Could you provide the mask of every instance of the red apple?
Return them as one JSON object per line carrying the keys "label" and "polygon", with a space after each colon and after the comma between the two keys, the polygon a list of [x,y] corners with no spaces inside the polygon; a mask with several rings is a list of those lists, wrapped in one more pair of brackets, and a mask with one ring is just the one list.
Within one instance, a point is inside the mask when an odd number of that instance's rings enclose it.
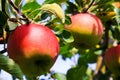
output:
{"label": "red apple", "polygon": [[119,75],[120,77],[120,45],[117,45],[117,46],[109,48],[105,53],[104,58],[105,63],[109,70],[116,75]]}
{"label": "red apple", "polygon": [[24,74],[28,75],[29,76],[38,76],[43,74],[49,71],[52,66],[54,63],[58,55],[59,51],[59,44],[57,39],[53,32],[47,27],[42,25],[30,23],[31,24],[25,24],[18,27],[10,35],[8,41],[8,46],[7,44],[8,49],[8,53],[9,57],[13,59],[20,67]]}
{"label": "red apple", "polygon": [[69,25],[65,26],[65,29],[71,32],[74,38],[74,40],[73,44],[74,44],[80,47],[89,48],[94,46],[101,40],[103,33],[103,26],[101,20],[96,16],[92,14],[88,13],[79,13],[71,16],[71,21],[72,21],[71,25]]}

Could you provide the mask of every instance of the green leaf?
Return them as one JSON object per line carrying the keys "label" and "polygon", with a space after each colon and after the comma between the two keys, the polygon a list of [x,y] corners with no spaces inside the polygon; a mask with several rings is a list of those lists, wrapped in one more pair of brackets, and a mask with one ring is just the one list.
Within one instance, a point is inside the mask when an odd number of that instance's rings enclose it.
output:
{"label": "green leaf", "polygon": [[0,27],[0,37],[4,36],[3,35],[3,29],[4,28]]}
{"label": "green leaf", "polygon": [[51,14],[50,14],[46,12],[44,12],[43,14],[42,12],[41,19],[43,20],[47,19]]}
{"label": "green leaf", "polygon": [[[7,4],[7,0],[0,0],[1,2],[0,7],[1,5],[0,9],[1,7],[0,11],[2,11],[6,17],[8,17],[10,13],[9,14],[10,9],[10,5],[8,9],[8,6],[10,4]],[[4,19],[2,18],[0,18],[0,19]]]}
{"label": "green leaf", "polygon": [[88,53],[82,54],[78,60],[78,65],[81,66],[83,65],[84,62],[84,66],[85,65],[89,63],[95,63],[97,60],[97,56],[94,52],[92,53]]}
{"label": "green leaf", "polygon": [[0,5],[1,5],[1,9],[0,10],[6,14],[6,9],[5,11],[6,5],[6,0],[1,0],[1,4]]}
{"label": "green leaf", "polygon": [[19,8],[21,8],[22,2],[21,4],[22,0],[14,0],[15,5]]}
{"label": "green leaf", "polygon": [[[32,13],[31,12],[35,11],[36,12],[36,10],[40,8],[41,7],[40,4],[39,4],[34,0],[34,1],[26,3],[22,8],[22,11],[23,13],[29,15],[27,14],[31,14]],[[39,14],[37,13],[39,12],[33,14],[33,12],[32,14],[32,15]]]}
{"label": "green leaf", "polygon": [[62,9],[58,4],[54,3],[52,4],[43,4],[45,5],[41,6],[41,10],[50,12],[51,13],[55,15],[60,19],[61,19],[64,24],[65,20],[65,16],[64,13]]}
{"label": "green leaf", "polygon": [[[49,19],[49,22],[47,22],[46,26],[47,26],[53,30],[56,35],[61,35],[64,29],[64,24],[61,22],[61,20],[57,18],[54,18],[54,19]],[[44,18],[47,17],[47,14],[46,15],[44,15]],[[48,14],[49,16],[50,14]],[[50,16],[49,18],[51,18]],[[46,19],[48,21],[48,19]],[[45,21],[45,20],[44,20]]]}
{"label": "green leaf", "polygon": [[112,37],[120,41],[120,35],[119,37],[120,31],[120,26],[114,26],[112,29],[111,27]]}
{"label": "green leaf", "polygon": [[63,40],[67,42],[68,43],[70,43],[74,41],[74,39],[72,35],[69,31],[63,30],[62,36]]}
{"label": "green leaf", "polygon": [[0,69],[2,69],[14,76],[14,77],[19,79],[22,80],[23,80],[23,74],[21,70],[17,64],[11,59],[1,54],[0,55]]}
{"label": "green leaf", "polygon": [[63,44],[61,45],[60,46],[60,54],[61,54],[63,59],[70,58],[73,56],[71,52],[69,51],[72,49],[69,44]]}
{"label": "green leaf", "polygon": [[86,73],[87,67],[85,66],[79,66],[81,67],[78,66],[74,68],[70,68],[72,69],[68,70],[67,75],[67,80],[83,80],[84,76]]}
{"label": "green leaf", "polygon": [[116,16],[116,20],[118,24],[119,26],[120,24],[120,9],[119,8],[115,8]]}
{"label": "green leaf", "polygon": [[65,15],[65,24],[70,25],[71,23],[71,18],[69,16]]}
{"label": "green leaf", "polygon": [[45,4],[58,3],[58,4],[68,1],[66,0],[45,0],[44,3]]}
{"label": "green leaf", "polygon": [[86,1],[82,0],[75,0],[77,4],[83,8],[85,6],[84,3]]}
{"label": "green leaf", "polygon": [[67,80],[65,75],[60,73],[55,73],[55,78],[58,80]]}
{"label": "green leaf", "polygon": [[68,13],[74,14],[79,12],[78,9],[78,7],[73,3],[68,1],[67,3],[68,5],[67,6],[67,10],[66,8],[65,12]]}

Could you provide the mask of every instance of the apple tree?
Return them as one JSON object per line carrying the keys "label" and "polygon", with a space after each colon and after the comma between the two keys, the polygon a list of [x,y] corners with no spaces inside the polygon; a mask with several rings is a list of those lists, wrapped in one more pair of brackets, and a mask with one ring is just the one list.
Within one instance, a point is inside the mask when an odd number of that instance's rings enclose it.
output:
{"label": "apple tree", "polygon": [[[119,80],[120,76],[120,0],[0,0],[0,44],[3,45],[3,49],[0,52],[0,69],[5,71],[9,73],[13,76],[13,80],[25,80],[23,79],[30,80],[47,80],[39,77],[43,75],[46,77],[48,74],[49,76],[48,80]],[[53,71],[52,72],[50,68],[55,64],[56,60],[59,55],[62,55],[62,60],[70,59],[76,55],[80,56],[79,57],[73,66],[68,70],[66,74],[61,73]],[[96,64],[95,70],[91,69],[88,64]],[[6,54],[7,51],[7,56]]]}

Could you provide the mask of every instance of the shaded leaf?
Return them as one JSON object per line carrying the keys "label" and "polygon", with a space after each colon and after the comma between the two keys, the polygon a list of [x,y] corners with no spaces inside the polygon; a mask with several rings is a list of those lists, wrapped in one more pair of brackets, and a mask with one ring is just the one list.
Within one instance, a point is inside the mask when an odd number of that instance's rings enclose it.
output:
{"label": "shaded leaf", "polygon": [[74,3],[67,1],[67,5],[68,3],[67,8],[65,11],[67,13],[69,13],[74,14],[79,12],[78,9],[78,8]]}
{"label": "shaded leaf", "polygon": [[116,20],[118,24],[119,26],[120,24],[120,9],[119,8],[115,8],[116,16]]}
{"label": "shaded leaf", "polygon": [[84,66],[85,65],[89,63],[95,63],[97,60],[97,56],[99,56],[95,54],[94,51],[89,51],[91,52],[82,54],[78,60],[78,64],[79,66],[83,65],[84,62]]}
{"label": "shaded leaf", "polygon": [[81,67],[70,68],[72,69],[68,70],[67,75],[67,80],[83,80],[84,76],[86,73],[86,71],[87,67],[85,66],[79,66]]}
{"label": "shaded leaf", "polygon": [[56,3],[62,3],[68,0],[45,0],[44,3],[45,4]]}
{"label": "shaded leaf", "polygon": [[3,11],[6,15],[5,10],[5,8],[6,0],[1,0],[1,4],[0,2],[1,8],[0,6],[2,13]]}
{"label": "shaded leaf", "polygon": [[5,14],[4,12],[0,11],[0,27],[2,27],[6,24],[4,23],[7,23],[7,18],[8,18]]}
{"label": "shaded leaf", "polygon": [[62,9],[58,4],[54,3],[52,4],[43,4],[45,5],[41,6],[41,10],[47,11],[55,15],[60,19],[61,19],[61,20],[64,24],[65,20],[65,16],[64,13]]}
{"label": "shaded leaf", "polygon": [[63,40],[67,42],[68,43],[70,43],[74,41],[74,39],[72,35],[69,31],[63,30],[62,36]]}
{"label": "shaded leaf", "polygon": [[41,15],[41,19],[44,20],[48,18],[51,14],[50,14],[46,12],[45,12]]}
{"label": "shaded leaf", "polygon": [[69,16],[65,15],[65,24],[70,25],[71,23],[71,18]]}
{"label": "shaded leaf", "polygon": [[19,8],[21,8],[22,2],[21,4],[22,0],[14,0],[15,5]]}
{"label": "shaded leaf", "polygon": [[75,0],[78,5],[82,7],[86,6],[84,4],[84,0]]}
{"label": "shaded leaf", "polygon": [[4,36],[3,35],[3,29],[4,28],[0,27],[0,37]]}
{"label": "shaded leaf", "polygon": [[55,18],[51,20],[49,20],[49,22],[45,25],[47,26],[53,30],[55,31],[53,32],[57,35],[61,35],[64,29],[64,26],[60,19],[56,18]]}
{"label": "shaded leaf", "polygon": [[61,45],[60,46],[60,54],[61,54],[63,59],[70,58],[73,56],[70,52],[71,48],[72,49],[69,44],[63,44]]}
{"label": "shaded leaf", "polygon": [[120,31],[120,26],[117,27],[117,26],[113,28],[111,28],[112,35],[113,37],[114,38],[120,41],[120,35],[119,37]]}
{"label": "shaded leaf", "polygon": [[21,79],[19,80],[23,80],[23,74],[21,70],[17,64],[11,59],[1,54],[0,55],[0,69],[2,69],[6,71],[12,75],[16,78]]}

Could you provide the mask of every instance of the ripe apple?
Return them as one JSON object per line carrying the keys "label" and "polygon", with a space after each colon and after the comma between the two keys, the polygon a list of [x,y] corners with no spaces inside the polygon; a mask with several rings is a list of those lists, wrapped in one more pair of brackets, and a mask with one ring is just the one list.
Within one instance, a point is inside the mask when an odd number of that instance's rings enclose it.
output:
{"label": "ripe apple", "polygon": [[117,8],[120,9],[120,2],[119,1],[115,1],[114,3],[113,1],[113,5]]}
{"label": "ripe apple", "polygon": [[82,48],[90,48],[94,46],[101,40],[103,33],[103,26],[101,20],[96,16],[90,13],[79,13],[71,16],[71,22],[73,22],[69,25],[65,26],[65,29],[71,32],[74,38],[74,42],[73,43],[75,47],[75,45]]}
{"label": "ripe apple", "polygon": [[54,63],[58,55],[59,51],[59,44],[57,39],[53,32],[46,26],[41,25],[32,23],[28,24],[24,24],[16,28],[10,35],[8,39],[8,43],[7,45],[8,49],[8,53],[9,57],[13,59],[20,67],[24,74],[28,75],[29,76],[38,76],[43,74],[49,71],[52,66]]}
{"label": "ripe apple", "polygon": [[106,65],[111,72],[118,76],[120,76],[120,45],[115,46],[110,48],[105,52],[104,59]]}

